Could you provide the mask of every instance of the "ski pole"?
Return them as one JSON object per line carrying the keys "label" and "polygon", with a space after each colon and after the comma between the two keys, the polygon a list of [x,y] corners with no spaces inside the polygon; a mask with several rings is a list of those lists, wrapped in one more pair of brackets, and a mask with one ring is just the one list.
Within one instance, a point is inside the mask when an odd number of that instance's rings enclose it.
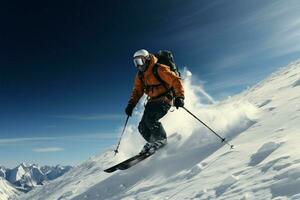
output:
{"label": "ski pole", "polygon": [[118,151],[122,137],[125,131],[128,121],[130,116],[128,114],[126,120],[126,121],[121,135],[116,149],[114,150],[115,154],[115,156],[118,152]]}
{"label": "ski pole", "polygon": [[185,107],[181,107],[185,110],[196,119],[201,123],[213,133],[218,137],[220,138],[222,143],[224,142],[228,145],[229,145],[232,150],[234,146],[235,145],[232,145],[228,142],[225,140],[227,139],[222,137],[213,130],[201,120],[186,108]]}

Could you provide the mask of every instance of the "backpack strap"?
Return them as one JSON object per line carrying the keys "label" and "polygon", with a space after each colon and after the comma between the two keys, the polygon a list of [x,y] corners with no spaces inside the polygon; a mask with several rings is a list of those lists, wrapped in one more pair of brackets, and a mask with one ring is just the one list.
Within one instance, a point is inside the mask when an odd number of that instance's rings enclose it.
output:
{"label": "backpack strap", "polygon": [[144,90],[147,92],[151,89],[152,89],[153,91],[154,87],[158,87],[162,85],[162,83],[157,84],[153,85],[147,85],[144,79],[144,75],[143,72],[139,71],[138,74],[139,77],[143,85]]}
{"label": "backpack strap", "polygon": [[163,96],[167,96],[169,99],[173,99],[174,95],[174,90],[171,86],[171,88],[168,88],[168,84],[160,77],[158,71],[158,67],[160,67],[160,64],[158,63],[156,63],[153,68],[153,74],[158,81],[163,85],[166,90],[167,91],[151,99],[154,99],[159,98]]}
{"label": "backpack strap", "polygon": [[143,72],[139,71],[138,74],[139,77],[143,85],[143,87],[146,92],[150,90],[151,88],[153,91],[154,87],[156,87],[163,86],[166,90],[167,91],[163,93],[158,95],[158,96],[153,97],[150,99],[157,99],[161,97],[166,96],[170,99],[172,99],[174,95],[174,91],[173,88],[168,88],[168,84],[160,77],[158,72],[158,68],[160,64],[158,63],[156,63],[153,68],[152,72],[155,77],[160,83],[155,85],[147,85],[144,80],[144,76]]}
{"label": "backpack strap", "polygon": [[166,90],[169,90],[168,86],[167,88],[167,83],[163,80],[162,79],[159,75],[158,71],[158,67],[161,65],[159,63],[155,63],[154,67],[153,68],[153,74],[158,81],[164,86]]}

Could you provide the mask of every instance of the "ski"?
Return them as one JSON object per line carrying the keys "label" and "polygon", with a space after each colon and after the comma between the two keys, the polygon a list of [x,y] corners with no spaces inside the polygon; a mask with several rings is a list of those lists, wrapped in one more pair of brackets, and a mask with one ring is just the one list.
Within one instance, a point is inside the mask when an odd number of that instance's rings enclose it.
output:
{"label": "ski", "polygon": [[151,152],[146,152],[134,156],[122,162],[111,167],[104,170],[105,172],[110,173],[111,173],[117,170],[124,170],[128,169],[133,166],[147,158],[154,154],[156,152],[149,153]]}

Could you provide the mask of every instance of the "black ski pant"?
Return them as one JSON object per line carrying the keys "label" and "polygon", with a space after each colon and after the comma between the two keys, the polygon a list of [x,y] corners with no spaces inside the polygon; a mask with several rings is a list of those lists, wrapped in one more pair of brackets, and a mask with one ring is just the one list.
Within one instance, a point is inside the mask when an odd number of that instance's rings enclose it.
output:
{"label": "black ski pant", "polygon": [[139,131],[143,137],[147,142],[154,142],[158,140],[162,140],[167,139],[165,130],[164,129],[160,121],[159,123],[159,120],[167,114],[171,106],[169,103],[162,101],[151,101],[146,104],[143,116],[140,122],[138,127]]}

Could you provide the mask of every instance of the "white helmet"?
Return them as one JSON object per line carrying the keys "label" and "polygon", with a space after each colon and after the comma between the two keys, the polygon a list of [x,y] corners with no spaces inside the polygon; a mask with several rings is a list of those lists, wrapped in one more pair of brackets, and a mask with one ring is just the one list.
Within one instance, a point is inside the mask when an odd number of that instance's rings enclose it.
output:
{"label": "white helmet", "polygon": [[150,55],[148,51],[144,49],[139,49],[141,50],[136,51],[133,57],[135,58],[136,57],[141,57],[139,56],[145,57],[149,57],[149,55]]}
{"label": "white helmet", "polygon": [[147,62],[150,58],[150,55],[148,51],[144,49],[140,49],[142,50],[139,50],[135,52],[133,57],[135,66],[141,71],[145,71],[145,70],[147,67]]}

